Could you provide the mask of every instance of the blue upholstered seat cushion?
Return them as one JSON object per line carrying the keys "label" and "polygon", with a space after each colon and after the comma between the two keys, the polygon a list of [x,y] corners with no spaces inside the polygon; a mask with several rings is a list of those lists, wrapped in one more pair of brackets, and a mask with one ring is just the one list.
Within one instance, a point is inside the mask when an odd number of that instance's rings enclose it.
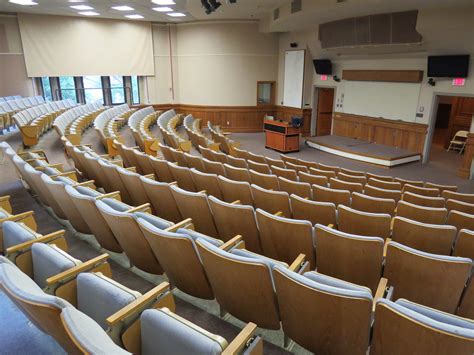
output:
{"label": "blue upholstered seat cushion", "polygon": [[193,325],[189,325],[182,321],[182,318],[173,315],[166,309],[152,309],[143,311],[141,318],[141,342],[143,355],[177,355],[200,354],[221,354],[227,344],[223,338],[214,335]]}
{"label": "blue upholstered seat cushion", "polygon": [[104,276],[99,275],[95,273],[80,273],[77,278],[77,308],[96,321],[103,329],[107,328],[106,318],[113,314],[133,301],[140,297],[140,293],[136,292],[125,287]]}
{"label": "blue upholstered seat cushion", "polygon": [[80,347],[91,354],[101,354],[105,355],[112,354],[120,355],[129,353],[115,344],[103,329],[90,317],[71,306],[63,309],[61,315],[68,330]]}
{"label": "blue upholstered seat cushion", "polygon": [[54,168],[48,167],[44,169],[43,168],[42,172],[49,176],[54,175],[60,174],[62,172]]}
{"label": "blue upholstered seat cushion", "polygon": [[380,299],[376,304],[383,304],[409,318],[416,322],[435,329],[454,335],[465,337],[474,340],[474,322],[467,319],[456,317],[456,316],[427,307],[408,301],[404,299],[400,299],[395,302],[385,299]]}
{"label": "blue upholstered seat cushion", "polygon": [[139,217],[140,218],[143,219],[154,226],[160,229],[165,229],[173,225],[173,223],[159,217],[152,215],[148,213],[140,212],[136,212],[132,214],[137,221]]}
{"label": "blue upholstered seat cushion", "polygon": [[33,273],[33,277],[36,283],[43,289],[47,286],[46,280],[50,277],[64,271],[72,268],[81,263],[81,261],[74,258],[65,252],[55,246],[42,243],[36,243],[32,245],[31,251],[32,253]]}
{"label": "blue upholstered seat cushion", "polygon": [[109,212],[114,212],[118,211],[120,212],[124,212],[132,208],[132,206],[130,206],[122,202],[112,198],[105,198],[96,202],[100,204],[102,201],[105,208],[107,208],[108,207]]}
{"label": "blue upholstered seat cushion", "polygon": [[200,233],[194,230],[183,228],[181,228],[177,230],[177,234],[182,234],[186,235],[190,237],[195,241],[200,238],[201,238],[218,247],[222,245],[223,243],[221,240],[207,236],[207,235]]}
{"label": "blue upholstered seat cushion", "polygon": [[8,217],[8,213],[4,210],[1,208],[0,209],[0,219],[2,219]]}
{"label": "blue upholstered seat cushion", "polygon": [[57,178],[56,181],[58,181],[68,185],[73,185],[77,183],[76,181],[75,181],[70,178],[63,176],[61,176]]}
{"label": "blue upholstered seat cushion", "polygon": [[12,221],[7,221],[2,224],[3,234],[3,244],[4,250],[10,247],[32,240],[36,238],[35,234],[34,234],[29,230],[25,228],[20,224]]}
{"label": "blue upholstered seat cushion", "polygon": [[31,278],[15,266],[6,262],[2,262],[0,265],[0,283],[11,293],[16,297],[21,299],[27,302],[40,304],[49,306],[60,309],[70,305],[68,302],[60,298],[46,294],[42,290]]}
{"label": "blue upholstered seat cushion", "polygon": [[101,195],[101,193],[91,188],[80,186],[74,188],[80,193],[87,196],[95,197]]}
{"label": "blue upholstered seat cushion", "polygon": [[457,262],[472,263],[472,260],[468,258],[462,257],[451,256],[435,254],[424,252],[404,245],[396,242],[391,241],[388,244],[396,247],[400,249],[420,256],[438,260],[442,261]]}
{"label": "blue upholstered seat cushion", "polygon": [[295,281],[318,291],[340,296],[356,298],[362,298],[371,301],[373,300],[372,294],[370,289],[366,287],[354,284],[315,272],[307,272],[301,275],[286,268],[282,268],[281,266],[276,266],[275,269],[276,269]]}

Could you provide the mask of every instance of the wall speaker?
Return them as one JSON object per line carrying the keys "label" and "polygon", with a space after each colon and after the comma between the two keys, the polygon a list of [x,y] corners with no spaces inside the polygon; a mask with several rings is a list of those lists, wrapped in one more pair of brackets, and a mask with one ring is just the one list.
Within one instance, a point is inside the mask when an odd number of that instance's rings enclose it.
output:
{"label": "wall speaker", "polygon": [[294,48],[298,47],[298,43],[294,42],[292,42],[291,44],[290,42],[290,47],[293,48]]}

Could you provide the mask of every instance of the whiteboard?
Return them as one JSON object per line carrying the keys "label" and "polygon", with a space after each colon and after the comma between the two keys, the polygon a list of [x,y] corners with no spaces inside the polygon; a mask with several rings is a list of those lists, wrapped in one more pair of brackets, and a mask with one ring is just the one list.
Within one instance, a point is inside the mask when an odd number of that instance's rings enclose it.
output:
{"label": "whiteboard", "polygon": [[345,113],[364,115],[374,117],[381,117],[389,119],[399,119],[405,121],[415,121],[421,84],[415,83],[366,82],[359,81],[344,81],[344,92],[343,109]]}
{"label": "whiteboard", "polygon": [[298,108],[302,108],[303,85],[304,77],[305,50],[290,50],[285,53],[284,81],[283,104],[285,106]]}

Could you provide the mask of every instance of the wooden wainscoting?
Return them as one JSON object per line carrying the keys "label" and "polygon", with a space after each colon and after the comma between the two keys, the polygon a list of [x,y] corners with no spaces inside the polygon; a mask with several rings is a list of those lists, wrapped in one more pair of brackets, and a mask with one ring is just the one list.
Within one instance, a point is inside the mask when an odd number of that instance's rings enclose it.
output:
{"label": "wooden wainscoting", "polygon": [[333,134],[348,137],[360,139],[385,145],[392,146],[423,154],[425,140],[428,126],[424,124],[413,123],[366,116],[343,113],[334,113],[333,122]]}
{"label": "wooden wainscoting", "polygon": [[[272,105],[244,106],[210,106],[182,104],[153,104],[154,110],[163,110],[175,109],[177,113],[191,114],[196,118],[202,119],[202,126],[206,126],[208,121],[216,125],[222,126],[226,131],[235,132],[259,132],[263,131],[263,120],[265,115],[273,116],[276,119],[289,120],[294,116],[303,117],[303,125],[302,132],[304,136],[310,134],[311,109],[300,109],[288,107]],[[148,105],[137,105],[136,107],[144,107]]]}

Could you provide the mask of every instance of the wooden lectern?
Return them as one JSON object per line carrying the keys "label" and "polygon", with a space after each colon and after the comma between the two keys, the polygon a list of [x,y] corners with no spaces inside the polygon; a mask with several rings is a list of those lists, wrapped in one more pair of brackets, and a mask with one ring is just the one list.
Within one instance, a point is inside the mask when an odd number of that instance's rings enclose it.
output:
{"label": "wooden lectern", "polygon": [[265,140],[265,147],[281,152],[285,153],[292,152],[299,152],[299,139],[300,129],[292,126],[288,122],[284,122],[269,120],[264,120]]}

